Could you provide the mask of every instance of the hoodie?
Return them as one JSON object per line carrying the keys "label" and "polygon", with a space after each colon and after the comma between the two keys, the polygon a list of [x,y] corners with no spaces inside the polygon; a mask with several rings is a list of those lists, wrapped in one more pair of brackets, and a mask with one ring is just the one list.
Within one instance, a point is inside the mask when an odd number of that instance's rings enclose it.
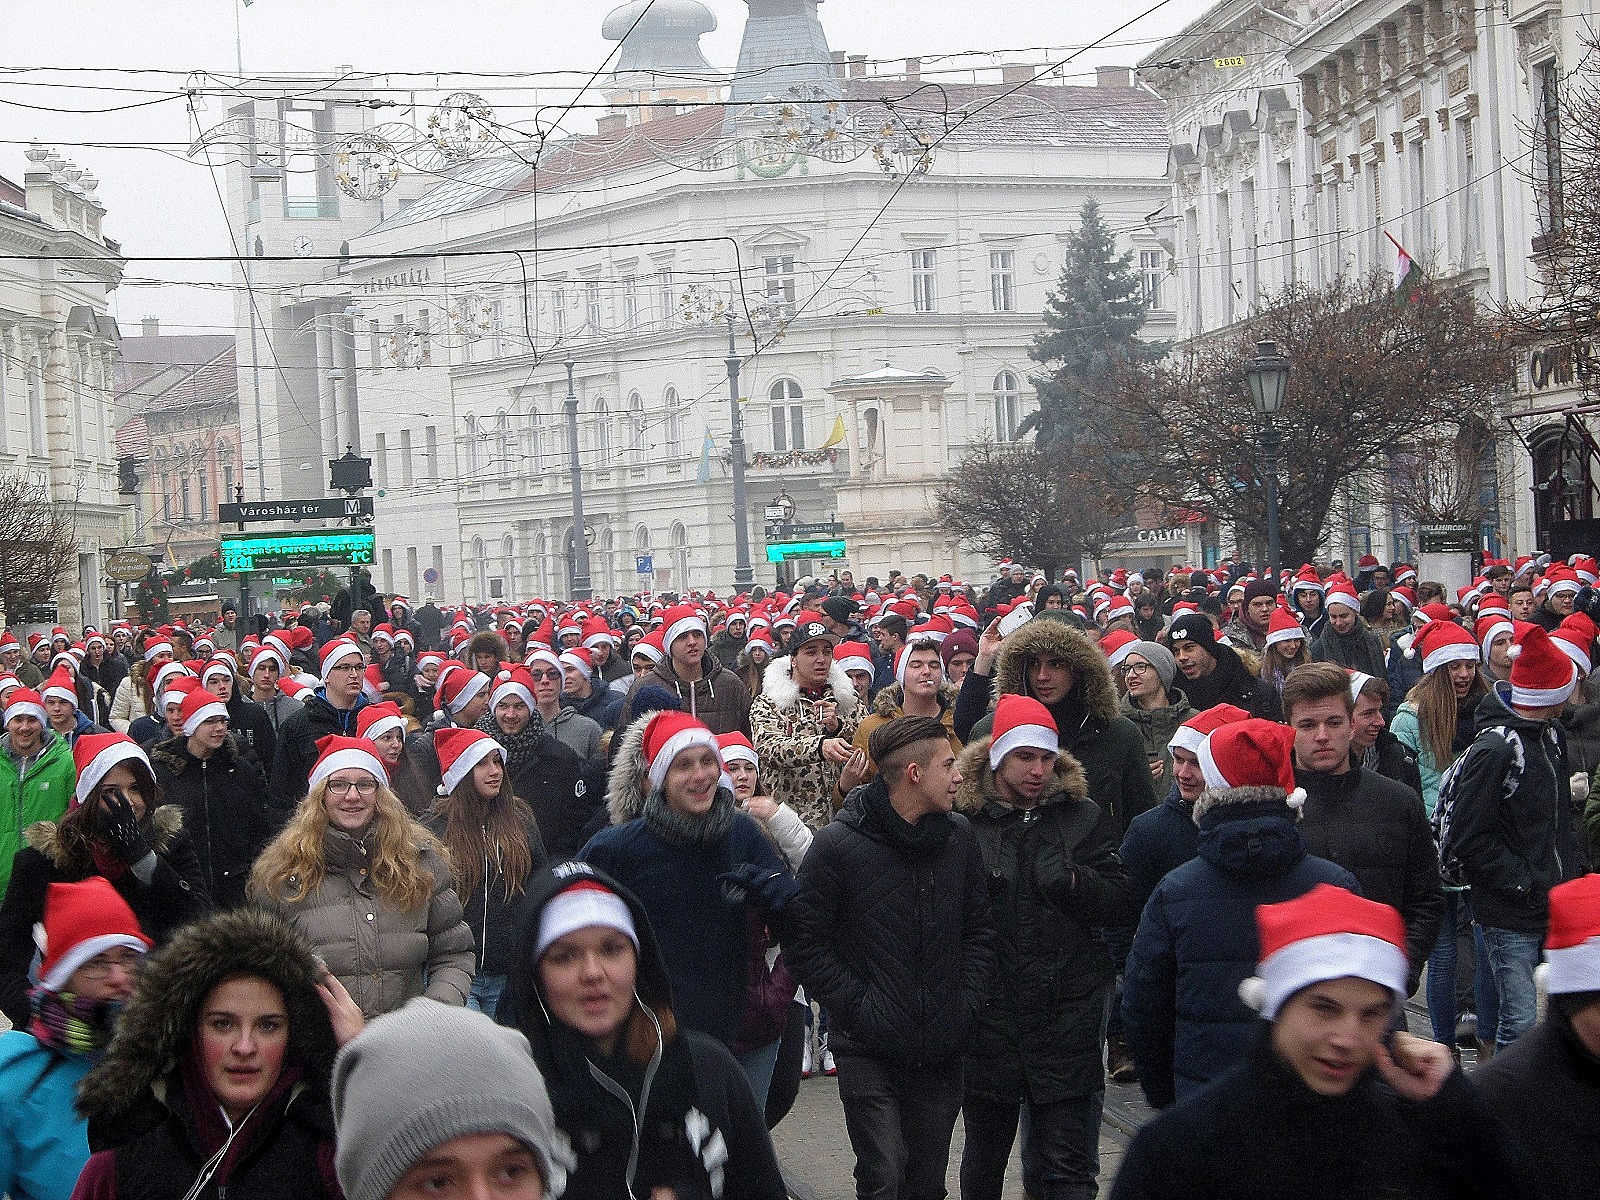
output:
{"label": "hoodie", "polygon": [[634,700],[641,687],[657,686],[678,697],[683,710],[690,713],[715,733],[722,734],[737,731],[749,734],[749,712],[751,701],[748,689],[736,674],[722,667],[714,654],[708,649],[702,660],[702,677],[690,683],[681,682],[675,673],[670,655],[666,656],[648,672],[634,681],[617,717],[617,727],[624,727],[634,721]]}

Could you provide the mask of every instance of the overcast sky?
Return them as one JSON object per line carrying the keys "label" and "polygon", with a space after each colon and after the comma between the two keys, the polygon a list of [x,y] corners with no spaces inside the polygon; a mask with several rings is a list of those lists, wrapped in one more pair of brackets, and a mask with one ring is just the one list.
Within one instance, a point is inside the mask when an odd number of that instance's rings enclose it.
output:
{"label": "overcast sky", "polygon": [[[195,127],[183,95],[184,74],[199,69],[234,75],[240,43],[245,72],[328,72],[347,65],[363,72],[529,72],[537,94],[491,94],[491,104],[562,100],[615,49],[598,32],[612,0],[257,0],[241,13],[236,44],[234,0],[0,0],[0,173],[21,183],[26,143],[36,137],[100,178],[99,194],[108,209],[106,229],[129,255],[212,255],[229,253],[228,236],[208,168],[185,157]],[[991,50],[1008,61],[1055,62],[1154,5],[1157,0],[953,0],[826,0],[820,11],[832,49],[884,60],[920,55],[931,72],[939,55]],[[233,310],[227,291],[190,286],[141,287],[142,279],[228,280],[226,268],[131,262],[112,308],[127,334],[136,332],[140,316],[159,315],[165,332],[231,331]],[[1111,63],[1132,64],[1209,8],[1215,0],[1170,0],[1125,32],[1073,59],[1069,75]],[[746,11],[744,0],[706,0],[720,27],[701,41],[707,57],[718,69],[733,69]],[[222,120],[224,103],[214,98],[198,116],[204,126]],[[42,67],[120,69],[119,73],[18,71]],[[472,90],[475,81],[445,79],[442,86]]]}

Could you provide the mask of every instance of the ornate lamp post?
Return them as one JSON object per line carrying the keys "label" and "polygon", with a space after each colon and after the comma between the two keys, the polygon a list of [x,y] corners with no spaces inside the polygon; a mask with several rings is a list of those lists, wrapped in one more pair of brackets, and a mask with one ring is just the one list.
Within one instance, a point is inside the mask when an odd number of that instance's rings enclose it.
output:
{"label": "ornate lamp post", "polygon": [[587,540],[587,530],[583,507],[577,411],[578,405],[574,383],[574,363],[569,351],[565,360],[568,388],[565,402],[568,434],[573,523],[573,573],[571,582],[572,600],[588,600],[592,595]]}
{"label": "ornate lamp post", "polygon": [[1289,360],[1279,353],[1275,341],[1258,341],[1256,357],[1245,368],[1254,409],[1264,422],[1258,438],[1266,460],[1265,467],[1269,570],[1273,579],[1278,580],[1280,573],[1279,520],[1277,486],[1277,467],[1281,436],[1274,426],[1274,417],[1282,407],[1290,370]]}

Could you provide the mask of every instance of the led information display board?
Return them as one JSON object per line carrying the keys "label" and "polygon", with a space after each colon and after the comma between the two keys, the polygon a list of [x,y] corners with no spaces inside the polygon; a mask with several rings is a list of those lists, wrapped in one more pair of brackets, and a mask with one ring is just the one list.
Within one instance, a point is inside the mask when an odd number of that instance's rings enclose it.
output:
{"label": "led information display board", "polygon": [[846,542],[842,540],[828,540],[769,544],[766,548],[766,560],[770,563],[779,563],[792,558],[844,558],[846,554]]}
{"label": "led information display board", "polygon": [[370,565],[374,557],[375,537],[372,531],[357,529],[336,529],[316,532],[298,532],[225,536],[221,545],[222,568],[227,573],[245,573],[268,568],[310,566],[347,566]]}

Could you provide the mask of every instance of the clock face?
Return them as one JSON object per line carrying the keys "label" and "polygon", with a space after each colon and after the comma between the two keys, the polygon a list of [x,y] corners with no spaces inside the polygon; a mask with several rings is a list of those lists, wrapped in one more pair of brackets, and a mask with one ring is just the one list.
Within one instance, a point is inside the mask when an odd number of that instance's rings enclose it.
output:
{"label": "clock face", "polygon": [[296,237],[293,243],[293,252],[296,256],[303,257],[307,257],[311,255],[313,250],[312,243],[309,237],[303,235]]}

